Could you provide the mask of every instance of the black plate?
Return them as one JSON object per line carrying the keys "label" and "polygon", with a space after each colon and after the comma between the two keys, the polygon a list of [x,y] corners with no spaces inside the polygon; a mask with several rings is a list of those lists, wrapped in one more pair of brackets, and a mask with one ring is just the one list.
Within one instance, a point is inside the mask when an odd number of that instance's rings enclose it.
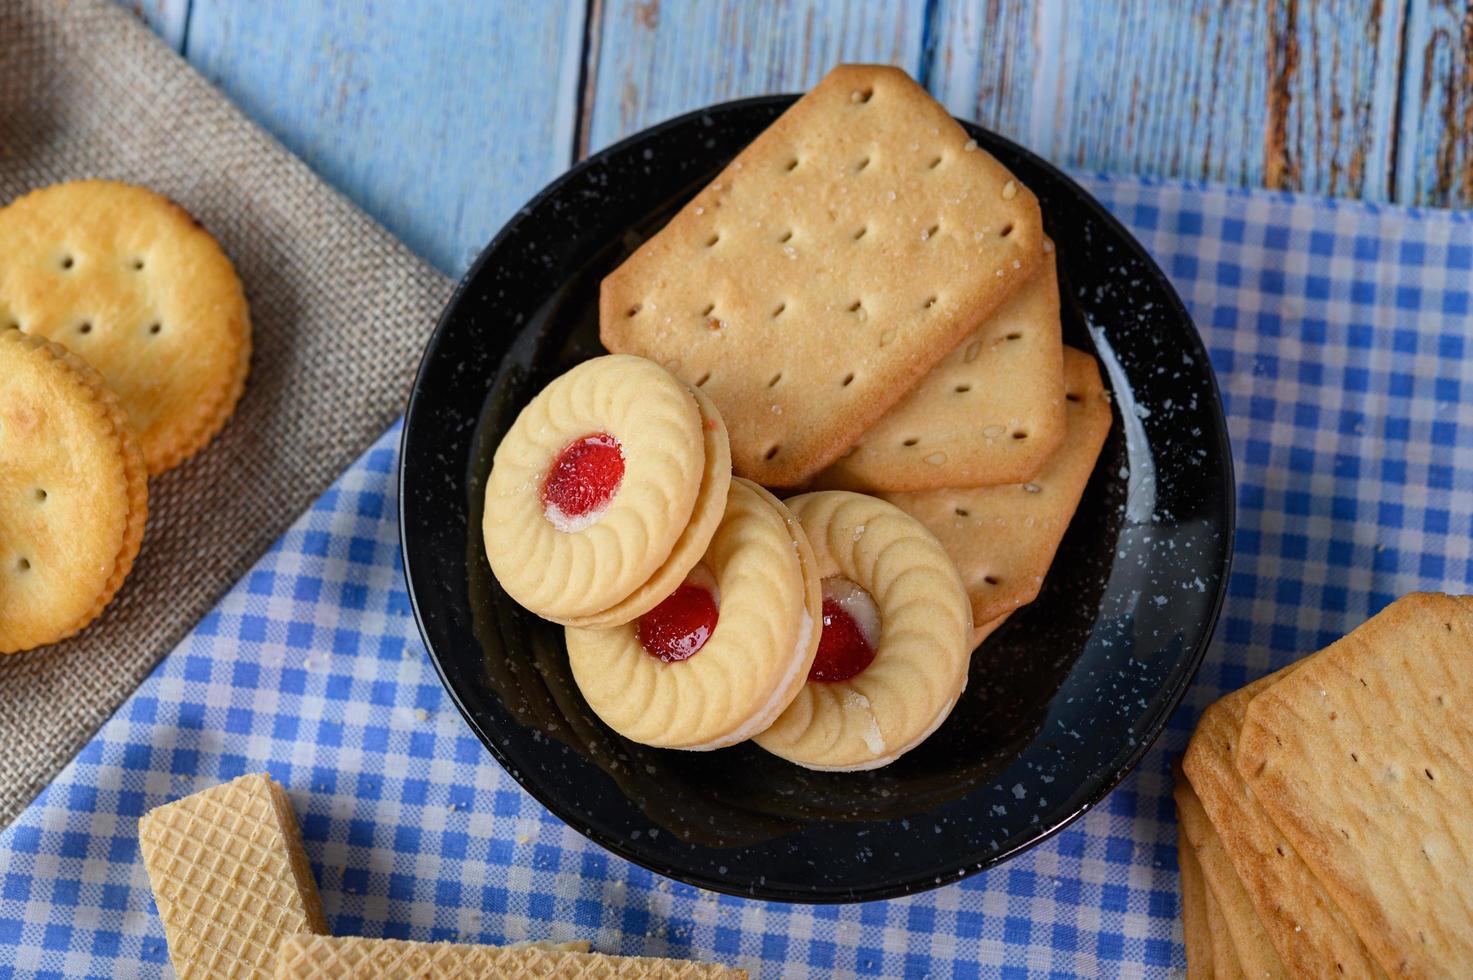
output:
{"label": "black plate", "polygon": [[705,888],[768,899],[813,902],[872,900],[920,891],[982,870],[1051,835],[1097,803],[1142,757],[1183,695],[1209,641],[1226,583],[1234,520],[1231,463],[1217,389],[1203,345],[1171,285],[1136,241],[1076,184],[1033,154],[972,125],[968,130],[1037,193],[1058,251],[1066,341],[1099,354],[1117,405],[1113,431],[1039,599],[1016,614],[974,656],[968,689],[950,718],[926,743],[887,768],[865,773],[814,773],[789,765],[748,744],[706,754],[653,750],[617,737],[592,715],[572,682],[559,629],[521,610],[497,587],[483,555],[480,528],[483,489],[494,447],[521,407],[550,379],[597,353],[597,283],[792,101],[785,96],[740,101],[691,114],[650,129],[579,164],[520,210],[469,270],[429,342],[407,409],[401,454],[400,517],[406,576],[417,620],[442,680],[471,727],[505,768],[545,806],[593,841],[652,870]]}

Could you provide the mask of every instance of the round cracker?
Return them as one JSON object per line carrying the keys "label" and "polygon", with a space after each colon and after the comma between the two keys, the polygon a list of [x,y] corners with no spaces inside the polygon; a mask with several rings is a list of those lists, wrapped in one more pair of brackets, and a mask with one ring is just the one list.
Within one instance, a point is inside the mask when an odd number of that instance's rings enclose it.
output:
{"label": "round cracker", "polygon": [[117,182],[89,180],[54,185],[28,194],[0,210],[0,329],[11,326],[62,344],[92,364],[118,394],[136,432],[149,472],[155,475],[178,464],[208,443],[229,418],[244,388],[251,352],[249,313],[240,280],[218,243],[183,208],[150,190]]}
{"label": "round cracker", "polygon": [[120,401],[94,369],[59,345],[9,329],[0,329],[0,520],[0,653],[13,653],[54,642],[78,632],[101,612],[129,573],[141,542],[147,511],[147,476],[144,461]]}

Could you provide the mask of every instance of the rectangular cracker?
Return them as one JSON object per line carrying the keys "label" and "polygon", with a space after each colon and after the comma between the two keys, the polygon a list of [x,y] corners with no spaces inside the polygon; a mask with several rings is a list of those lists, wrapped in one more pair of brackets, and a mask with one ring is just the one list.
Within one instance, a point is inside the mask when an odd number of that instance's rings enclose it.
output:
{"label": "rectangular cracker", "polygon": [[1035,599],[1085,489],[1111,425],[1112,411],[1094,357],[1074,349],[1064,348],[1067,430],[1063,443],[1033,480],[1021,485],[879,494],[924,524],[937,537],[959,570],[972,602],[974,622],[987,623]]}
{"label": "rectangular cracker", "polygon": [[1187,980],[1208,980],[1214,976],[1214,968],[1211,926],[1207,920],[1206,891],[1199,862],[1184,831],[1178,825],[1178,860],[1180,872],[1182,921],[1187,963]]}
{"label": "rectangular cracker", "polygon": [[282,787],[264,774],[251,774],[154,809],[139,820],[140,849],[164,928],[171,961],[180,980],[205,977],[270,978],[273,973],[281,940],[294,934],[328,932],[291,803]]}
{"label": "rectangular cracker", "polygon": [[1063,440],[1066,427],[1059,292],[1053,244],[1046,240],[1044,260],[1033,276],[814,481],[815,488],[863,491],[916,491],[952,487],[974,487],[1024,483],[1034,478]]}
{"label": "rectangular cracker", "polygon": [[1291,975],[1327,974],[1346,977],[1381,977],[1385,975],[1343,915],[1289,841],[1285,839],[1247,787],[1232,760],[1249,702],[1259,693],[1290,674],[1295,666],[1262,678],[1218,700],[1203,713],[1183,760],[1183,769],[1214,828],[1271,942]]}
{"label": "rectangular cracker", "polygon": [[1212,950],[1213,976],[1218,980],[1243,980],[1246,976],[1239,960],[1220,908],[1210,890],[1206,889],[1204,880],[1204,903]]}
{"label": "rectangular cracker", "polygon": [[1398,976],[1473,976],[1473,717],[1473,598],[1415,592],[1402,598],[1256,696],[1248,705],[1235,756],[1236,766],[1262,807],[1298,852],[1386,972]]}
{"label": "rectangular cracker", "polygon": [[735,473],[767,486],[798,487],[834,460],[1033,274],[1042,257],[1043,234],[1037,199],[901,70],[884,66],[848,65],[837,67],[739,154],[717,178],[601,283],[600,336],[608,350],[650,357],[712,396],[729,428]]}
{"label": "rectangular cracker", "polygon": [[1172,788],[1177,807],[1179,827],[1186,835],[1198,858],[1207,889],[1216,903],[1242,970],[1247,976],[1278,978],[1289,976],[1267,936],[1244,889],[1224,851],[1217,831],[1208,819],[1189,782],[1179,777]]}
{"label": "rectangular cracker", "polygon": [[300,935],[282,941],[274,975],[279,980],[378,980],[382,978],[413,978],[417,980],[449,980],[466,977],[530,978],[534,977],[614,978],[628,980],[745,980],[747,972],[714,964],[645,957],[612,956],[598,953],[553,950],[542,946],[499,947],[456,943]]}

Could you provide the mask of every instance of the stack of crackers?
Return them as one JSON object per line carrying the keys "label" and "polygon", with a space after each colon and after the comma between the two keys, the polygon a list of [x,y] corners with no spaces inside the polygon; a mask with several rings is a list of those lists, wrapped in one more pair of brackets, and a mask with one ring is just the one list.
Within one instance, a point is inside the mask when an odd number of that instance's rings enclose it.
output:
{"label": "stack of crackers", "polygon": [[0,654],[51,644],[78,632],[102,612],[129,573],[140,546],[148,509],[147,480],[183,462],[210,441],[230,417],[243,391],[251,357],[251,326],[243,287],[224,251],[193,217],[167,198],[146,189],[109,181],[83,180],[36,190],[0,209]]}
{"label": "stack of crackers", "polygon": [[1341,640],[1216,702],[1204,713],[1181,765],[1175,793],[1180,821],[1179,849],[1189,976],[1453,977],[1473,975],[1473,727],[1467,708],[1473,701],[1473,596],[1413,594],[1401,598]]}
{"label": "stack of crackers", "polygon": [[923,523],[945,547],[968,590],[978,639],[1016,608],[1035,598],[1111,426],[1111,410],[1094,357],[1062,345],[1054,244],[1046,237],[1037,198],[904,72],[890,67],[851,65],[837,67],[734,159],[720,175],[602,283],[601,338],[608,350],[647,357],[711,397],[729,428],[733,472],[766,487],[851,490],[881,496]]}
{"label": "stack of crackers", "polygon": [[593,953],[587,941],[523,943],[505,947],[330,936],[291,804],[283,788],[264,774],[251,774],[154,809],[139,820],[140,848],[166,935],[171,962],[178,977],[243,980],[337,980],[384,978],[447,980],[451,978],[625,978],[635,980],[745,980],[745,971],[705,963]]}

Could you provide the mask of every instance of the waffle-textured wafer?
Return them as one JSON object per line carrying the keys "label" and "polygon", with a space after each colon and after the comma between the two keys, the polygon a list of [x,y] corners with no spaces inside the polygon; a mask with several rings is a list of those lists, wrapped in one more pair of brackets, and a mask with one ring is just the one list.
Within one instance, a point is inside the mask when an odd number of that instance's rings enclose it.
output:
{"label": "waffle-textured wafer", "polygon": [[1065,347],[1067,433],[1063,444],[1034,479],[1021,485],[880,494],[925,525],[942,544],[960,572],[971,599],[974,623],[989,622],[1035,599],[1085,489],[1111,425],[1111,408],[1093,356]]}
{"label": "waffle-textured wafer", "polygon": [[1225,925],[1243,972],[1250,977],[1280,978],[1289,976],[1267,936],[1244,889],[1223,849],[1220,837],[1203,810],[1191,786],[1185,779],[1177,778],[1173,788],[1180,828],[1186,835],[1199,861],[1205,883],[1215,902]]}
{"label": "waffle-textured wafer", "polygon": [[1213,953],[1211,927],[1207,920],[1207,896],[1200,865],[1190,842],[1179,824],[1178,829],[1178,857],[1181,885],[1181,908],[1188,980],[1210,980],[1214,975]]}
{"label": "waffle-textured wafer", "polygon": [[59,345],[0,326],[0,653],[14,653],[57,641],[76,633],[101,613],[129,573],[140,546],[147,514],[147,473],[126,413],[96,371]]}
{"label": "waffle-textured wafer", "polygon": [[608,350],[647,356],[710,393],[730,428],[734,471],[765,486],[799,486],[830,463],[1032,275],[1042,257],[1043,227],[1035,197],[902,71],[889,67],[852,65],[837,67],[735,158],[719,176],[603,282],[600,305],[601,338]]}
{"label": "waffle-textured wafer", "polygon": [[166,934],[171,961],[180,980],[195,978],[271,978],[282,939],[301,933],[327,933],[327,926],[290,802],[282,788],[265,775],[253,773],[149,811],[139,822],[140,848]]}
{"label": "waffle-textured wafer", "polygon": [[1473,976],[1473,716],[1473,598],[1419,593],[1403,597],[1348,635],[1300,664],[1290,675],[1262,691],[1248,705],[1234,760],[1252,793],[1325,888],[1382,967],[1393,976]]}
{"label": "waffle-textured wafer", "polygon": [[385,939],[296,935],[282,942],[274,976],[279,980],[451,980],[455,978],[481,978],[567,980],[745,980],[747,972],[719,965],[657,958],[612,956],[598,953],[565,952],[533,947],[500,947],[442,942],[432,943]]}
{"label": "waffle-textured wafer", "polygon": [[1234,766],[1233,755],[1249,702],[1258,694],[1290,674],[1294,666],[1258,680],[1218,700],[1203,713],[1181,765],[1208,816],[1223,842],[1223,848],[1288,972],[1296,976],[1331,973],[1344,977],[1376,977],[1384,974],[1341,912],[1295,849],[1269,818]]}
{"label": "waffle-textured wafer", "polygon": [[151,190],[111,181],[84,179],[31,192],[0,210],[0,328],[9,326],[62,343],[96,368],[119,395],[135,429],[150,474],[173,467],[205,445],[226,423],[243,391],[250,361],[251,327],[244,292],[234,268],[212,236],[178,205]]}
{"label": "waffle-textured wafer", "polygon": [[815,487],[865,491],[914,491],[950,487],[974,487],[1023,483],[1035,477],[1064,439],[1066,420],[1058,284],[1052,243],[1047,241],[1040,269],[979,328],[970,335],[813,482]]}

